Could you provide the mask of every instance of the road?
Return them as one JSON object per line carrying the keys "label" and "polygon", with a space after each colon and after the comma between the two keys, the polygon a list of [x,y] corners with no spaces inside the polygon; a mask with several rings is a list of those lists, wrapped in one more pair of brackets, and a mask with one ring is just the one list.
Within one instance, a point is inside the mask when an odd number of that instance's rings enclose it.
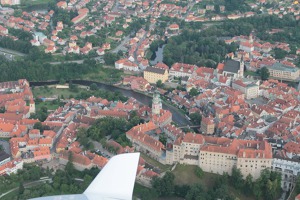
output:
{"label": "road", "polygon": [[130,36],[129,35],[125,37],[124,37],[121,43],[113,50],[110,51],[113,53],[117,53],[120,49],[121,51],[123,47],[124,49],[124,44],[125,46],[126,42],[127,44],[130,39]]}
{"label": "road", "polygon": [[20,52],[15,51],[13,50],[0,47],[0,52],[2,52],[16,56],[25,56],[27,55]]}

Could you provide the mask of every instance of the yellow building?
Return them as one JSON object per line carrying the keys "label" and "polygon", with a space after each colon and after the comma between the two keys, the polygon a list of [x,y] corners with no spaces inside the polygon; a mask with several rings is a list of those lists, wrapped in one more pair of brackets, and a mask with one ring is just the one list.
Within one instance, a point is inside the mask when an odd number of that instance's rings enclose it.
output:
{"label": "yellow building", "polygon": [[167,81],[168,79],[168,70],[159,68],[151,67],[147,67],[144,72],[144,77],[149,83],[153,84],[157,83],[158,80],[161,80],[162,82],[163,83]]}

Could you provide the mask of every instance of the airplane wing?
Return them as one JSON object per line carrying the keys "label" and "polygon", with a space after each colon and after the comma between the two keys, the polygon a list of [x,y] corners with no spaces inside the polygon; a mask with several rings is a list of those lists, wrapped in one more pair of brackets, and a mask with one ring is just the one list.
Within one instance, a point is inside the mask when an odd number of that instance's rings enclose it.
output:
{"label": "airplane wing", "polygon": [[137,169],[140,153],[129,153],[127,154],[122,154],[112,157],[106,165],[100,172],[84,192],[83,194],[73,195],[62,195],[45,197],[35,198],[31,200],[95,200],[131,200],[132,198]]}

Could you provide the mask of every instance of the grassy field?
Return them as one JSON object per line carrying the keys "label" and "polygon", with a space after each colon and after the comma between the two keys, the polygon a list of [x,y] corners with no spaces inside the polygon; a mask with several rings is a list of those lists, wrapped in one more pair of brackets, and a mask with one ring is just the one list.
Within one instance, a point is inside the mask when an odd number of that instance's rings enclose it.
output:
{"label": "grassy field", "polygon": [[250,75],[251,76],[260,76],[258,74],[252,71],[245,71],[244,74],[244,76]]}
{"label": "grassy field", "polygon": [[186,184],[191,185],[196,183],[200,183],[204,185],[205,187],[209,188],[214,185],[216,179],[218,175],[210,173],[205,173],[203,177],[201,179],[196,176],[194,172],[196,168],[196,166],[190,165],[182,165],[178,164],[174,170],[172,172],[174,173],[175,177],[175,184],[181,185]]}
{"label": "grassy field", "polygon": [[[179,185],[188,184],[186,185],[191,185],[197,183],[199,183],[204,186],[204,188],[208,189],[212,187],[215,183],[216,178],[220,175],[205,172],[203,177],[202,178],[198,178],[195,174],[194,172],[196,168],[196,166],[188,165],[182,165],[178,164],[174,170],[172,171],[175,176],[175,184]],[[252,197],[247,197],[238,191],[231,187],[229,187],[230,193],[234,195],[237,199],[246,200],[253,200],[256,198]]]}
{"label": "grassy field", "polygon": [[46,106],[48,110],[48,111],[55,110],[59,107],[59,104],[55,104],[52,102],[42,102],[37,104],[36,105],[36,110],[40,110],[40,108],[43,108],[41,107]]}
{"label": "grassy field", "polygon": [[70,89],[57,89],[53,87],[36,87],[32,90],[33,92],[34,97],[57,97],[57,96],[61,97],[63,94],[64,98],[69,98],[70,95],[72,95],[74,96],[79,93],[83,91],[87,91],[84,89],[78,88],[78,92],[74,92],[69,90]]}
{"label": "grassy field", "polygon": [[163,171],[166,171],[171,169],[171,166],[169,165],[164,165],[155,160],[143,153],[141,153],[142,158],[148,163],[152,165],[157,167]]}

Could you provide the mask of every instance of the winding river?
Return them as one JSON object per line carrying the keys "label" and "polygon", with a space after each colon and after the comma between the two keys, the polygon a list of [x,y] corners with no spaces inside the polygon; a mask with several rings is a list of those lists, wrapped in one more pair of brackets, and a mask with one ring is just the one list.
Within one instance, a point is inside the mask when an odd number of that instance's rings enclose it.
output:
{"label": "winding river", "polygon": [[[73,84],[78,84],[86,86],[90,86],[93,83],[97,84],[98,88],[101,89],[115,92],[116,91],[121,92],[124,96],[128,97],[132,97],[136,99],[140,102],[145,105],[149,105],[150,102],[151,104],[152,98],[146,95],[132,90],[128,90],[111,85],[109,85],[102,83],[93,81],[81,80],[72,80]],[[172,114],[172,120],[180,126],[184,126],[191,125],[190,121],[186,119],[185,115],[183,114],[174,107],[163,102],[163,109],[169,110]],[[42,82],[30,82],[31,87],[32,86],[40,86],[58,84],[59,81],[46,81]]]}

